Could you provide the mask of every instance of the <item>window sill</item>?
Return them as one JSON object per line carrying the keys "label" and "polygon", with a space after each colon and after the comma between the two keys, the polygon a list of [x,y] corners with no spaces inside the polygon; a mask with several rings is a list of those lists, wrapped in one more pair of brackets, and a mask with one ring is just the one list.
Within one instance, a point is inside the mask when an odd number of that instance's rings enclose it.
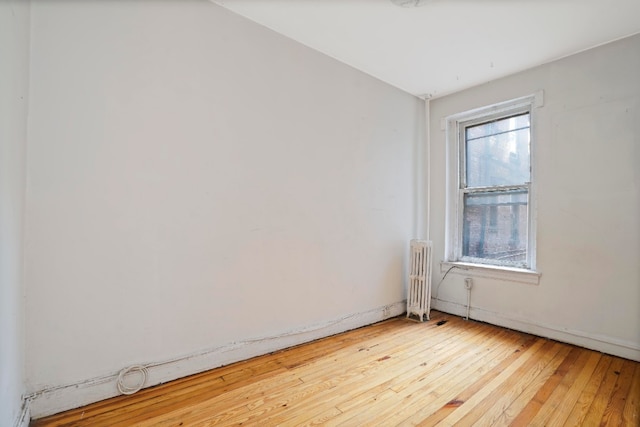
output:
{"label": "window sill", "polygon": [[541,273],[535,271],[523,269],[507,267],[471,263],[459,262],[452,262],[442,261],[440,264],[440,272],[445,273],[450,270],[450,274],[456,274],[474,277],[479,277],[535,285],[539,284]]}

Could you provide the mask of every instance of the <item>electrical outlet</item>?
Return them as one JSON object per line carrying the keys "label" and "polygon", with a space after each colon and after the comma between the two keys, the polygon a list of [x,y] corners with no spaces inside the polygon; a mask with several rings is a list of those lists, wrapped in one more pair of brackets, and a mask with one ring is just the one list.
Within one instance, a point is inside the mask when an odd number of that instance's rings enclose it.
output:
{"label": "electrical outlet", "polygon": [[473,283],[472,278],[465,278],[464,285],[465,283],[465,289],[469,290],[473,287]]}

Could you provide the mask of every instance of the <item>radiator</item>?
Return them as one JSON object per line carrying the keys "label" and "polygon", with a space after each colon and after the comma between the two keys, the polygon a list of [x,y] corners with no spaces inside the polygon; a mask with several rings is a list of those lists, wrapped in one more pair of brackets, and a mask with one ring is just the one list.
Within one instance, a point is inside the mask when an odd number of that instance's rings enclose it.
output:
{"label": "radiator", "polygon": [[417,316],[419,321],[429,320],[430,315],[431,293],[431,242],[424,240],[414,240],[410,240],[410,269],[407,302],[407,317],[413,316]]}

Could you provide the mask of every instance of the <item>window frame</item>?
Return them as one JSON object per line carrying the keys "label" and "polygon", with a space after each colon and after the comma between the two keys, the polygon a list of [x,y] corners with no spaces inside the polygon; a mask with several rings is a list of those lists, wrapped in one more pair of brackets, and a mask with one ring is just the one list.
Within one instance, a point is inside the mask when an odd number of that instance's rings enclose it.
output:
{"label": "window frame", "polygon": [[[535,109],[542,106],[542,91],[535,94],[459,113],[446,118],[447,187],[445,231],[445,258],[443,264],[459,266],[464,269],[481,268],[485,274],[487,270],[514,272],[536,273],[536,258],[535,177],[536,118]],[[525,264],[509,262],[492,262],[487,258],[463,257],[463,230],[464,198],[465,194],[486,193],[486,188],[498,188],[502,191],[521,189],[527,189],[527,258]],[[465,129],[471,126],[515,115],[529,112],[529,127],[530,141],[529,145],[530,181],[523,185],[512,185],[484,187],[484,190],[475,188],[471,190],[462,187],[466,180]]]}

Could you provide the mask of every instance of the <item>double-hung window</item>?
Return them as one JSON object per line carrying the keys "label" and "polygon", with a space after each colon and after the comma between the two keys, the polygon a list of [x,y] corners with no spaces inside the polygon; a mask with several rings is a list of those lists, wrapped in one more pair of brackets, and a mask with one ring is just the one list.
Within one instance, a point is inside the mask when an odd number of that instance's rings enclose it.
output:
{"label": "double-hung window", "polygon": [[535,239],[532,215],[532,149],[531,115],[535,96],[525,98],[457,115],[449,119],[448,147],[449,151],[449,212],[447,261],[534,270],[534,260]]}

